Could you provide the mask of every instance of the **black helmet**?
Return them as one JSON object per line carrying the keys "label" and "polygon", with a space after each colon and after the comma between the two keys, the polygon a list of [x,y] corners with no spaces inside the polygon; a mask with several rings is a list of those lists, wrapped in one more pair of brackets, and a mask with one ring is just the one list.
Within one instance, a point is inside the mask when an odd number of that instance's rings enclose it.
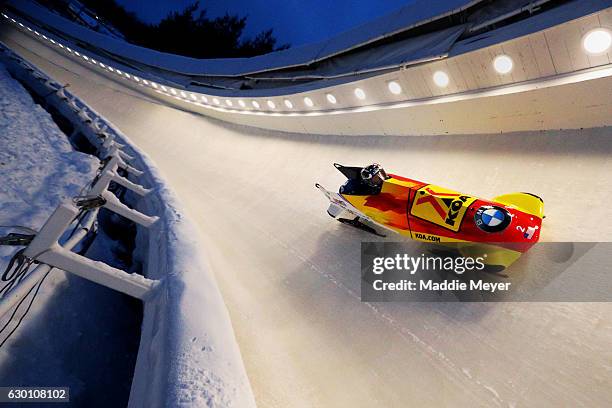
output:
{"label": "black helmet", "polygon": [[376,187],[380,186],[385,179],[387,178],[384,169],[378,163],[374,163],[362,169],[360,173],[362,180],[367,184],[371,186]]}

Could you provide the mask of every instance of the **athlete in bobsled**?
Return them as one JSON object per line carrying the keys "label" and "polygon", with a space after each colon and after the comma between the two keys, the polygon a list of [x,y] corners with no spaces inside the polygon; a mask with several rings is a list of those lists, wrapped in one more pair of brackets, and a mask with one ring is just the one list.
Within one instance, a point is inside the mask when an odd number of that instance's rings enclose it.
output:
{"label": "athlete in bobsled", "polygon": [[388,179],[389,177],[383,168],[378,163],[374,163],[363,168],[349,167],[344,167],[340,170],[347,177],[347,181],[340,187],[339,194],[358,195],[360,194],[373,195],[377,194],[381,191],[384,181]]}
{"label": "athlete in bobsled", "polygon": [[380,236],[386,236],[389,231],[421,241],[455,245],[467,257],[472,249],[481,252],[485,248],[488,255],[488,264],[506,266],[510,265],[539,240],[543,214],[543,202],[541,198],[529,193],[512,193],[499,196],[489,201],[430,184],[387,173],[379,164],[375,163],[364,167],[352,167],[334,164],[337,169],[347,177],[347,181],[341,186],[338,193],[331,192],[316,184],[330,202],[328,214],[341,222]]}

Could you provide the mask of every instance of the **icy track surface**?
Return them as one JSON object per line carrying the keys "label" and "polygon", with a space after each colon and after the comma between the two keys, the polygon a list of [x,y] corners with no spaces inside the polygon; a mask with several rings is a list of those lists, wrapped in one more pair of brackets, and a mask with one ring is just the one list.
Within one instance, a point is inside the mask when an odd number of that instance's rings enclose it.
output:
{"label": "icy track surface", "polygon": [[612,235],[611,185],[605,176],[612,173],[612,128],[479,136],[401,137],[351,137],[278,134],[227,125],[161,105],[69,61],[43,46],[20,36],[2,40],[57,79],[71,84],[71,90],[116,124],[156,161],[206,238],[206,249],[230,312],[258,405],[264,407],[544,406],[612,406],[612,352],[612,305],[602,303],[396,304],[367,304],[359,301],[359,243],[372,237],[332,221],[325,212],[325,200],[313,186],[315,180],[332,189],[343,180],[331,163],[360,164],[378,161],[392,172],[486,197],[512,191],[531,191],[545,198],[547,218],[542,238],[547,241],[611,241]]}

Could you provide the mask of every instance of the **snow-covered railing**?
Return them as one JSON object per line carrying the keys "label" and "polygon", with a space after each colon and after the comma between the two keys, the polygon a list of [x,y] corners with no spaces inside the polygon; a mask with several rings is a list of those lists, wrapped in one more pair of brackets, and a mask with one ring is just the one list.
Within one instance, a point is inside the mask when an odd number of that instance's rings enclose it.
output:
{"label": "snow-covered railing", "polygon": [[[9,72],[73,126],[72,137],[83,135],[95,149],[101,165],[97,175],[83,195],[58,207],[23,252],[24,258],[40,263],[35,269],[20,279],[18,283],[0,298],[0,317],[28,294],[53,266],[143,300],[144,312],[141,339],[129,403],[133,407],[173,406],[186,401],[195,406],[216,404],[251,407],[255,405],[254,400],[224,303],[199,247],[195,232],[178,210],[179,206],[157,173],[154,166],[143,153],[137,150],[121,132],[67,90],[70,85],[58,83],[0,43],[0,57]],[[135,257],[140,257],[147,275],[131,274],[71,252],[94,225],[100,208],[105,208],[134,222],[138,227]],[[112,182],[126,189],[133,208],[128,207],[109,188]],[[185,353],[195,346],[208,352],[185,359]],[[74,229],[67,241],[60,245],[61,238],[72,225]],[[201,373],[197,376],[189,375],[195,369]],[[137,178],[138,183],[128,178]]]}
{"label": "snow-covered railing", "polygon": [[[3,48],[7,67],[11,73],[31,87],[33,92],[45,98],[46,103],[52,105],[61,112],[63,117],[67,119],[74,125],[75,131],[84,134],[97,149],[98,157],[103,159],[103,164],[96,178],[91,184],[86,196],[78,202],[61,204],[52,214],[42,228],[28,245],[23,254],[27,259],[64,270],[140,299],[144,299],[158,282],[149,280],[137,274],[130,274],[77,254],[59,244],[60,239],[70,226],[79,220],[80,211],[103,207],[145,227],[151,226],[159,218],[145,215],[126,206],[108,189],[112,181],[140,195],[146,195],[149,190],[119,175],[117,171],[121,168],[134,174],[144,174],[125,162],[130,156],[123,153],[114,141],[114,137],[106,131],[106,126],[100,124],[99,118],[93,119],[85,107],[74,98],[68,97],[64,87],[58,84],[7,48]],[[9,291],[8,302],[4,302],[0,298],[0,312],[9,310],[15,301],[20,300],[18,296],[11,296]],[[31,287],[20,288],[20,283],[11,290],[17,290],[21,293],[28,293]],[[29,281],[33,286],[38,282]]]}

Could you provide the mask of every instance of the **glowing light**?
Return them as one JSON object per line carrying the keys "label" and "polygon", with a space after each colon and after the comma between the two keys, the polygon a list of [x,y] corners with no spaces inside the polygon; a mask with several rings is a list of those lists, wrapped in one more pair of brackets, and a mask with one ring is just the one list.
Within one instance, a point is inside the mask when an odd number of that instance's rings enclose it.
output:
{"label": "glowing light", "polygon": [[314,105],[314,103],[311,98],[307,97],[304,97],[303,102],[304,100],[304,104],[308,107],[313,107]]}
{"label": "glowing light", "polygon": [[445,72],[441,71],[438,71],[434,73],[433,78],[434,83],[439,87],[443,88],[449,85],[450,80],[448,76]]}
{"label": "glowing light", "polygon": [[397,95],[401,93],[402,91],[402,89],[399,83],[395,81],[390,81],[388,84],[388,88],[391,93]]}
{"label": "glowing light", "polygon": [[180,91],[180,93],[181,97],[186,98],[187,98],[187,96],[186,92],[182,91]]}
{"label": "glowing light", "polygon": [[246,106],[245,102],[242,100],[238,100],[238,103],[240,107],[245,108]]}
{"label": "glowing light", "polygon": [[509,56],[505,55],[501,55],[497,57],[496,57],[493,64],[496,71],[500,74],[507,74],[511,72],[513,68],[513,61]]}
{"label": "glowing light", "polygon": [[191,99],[195,101],[197,101],[197,96],[195,94],[191,93],[190,96]]}
{"label": "glowing light", "polygon": [[288,109],[292,109],[293,107],[293,103],[288,99],[284,99],[284,104]]}
{"label": "glowing light", "polygon": [[354,91],[355,96],[360,100],[364,100],[366,97],[366,95],[364,91],[360,88],[356,88]]}
{"label": "glowing light", "polygon": [[208,103],[209,102],[208,98],[204,95],[202,95],[201,99],[204,103]]}
{"label": "glowing light", "polygon": [[233,102],[231,100],[227,99],[225,101],[226,105],[230,106],[231,107],[233,106]]}
{"label": "glowing light", "polygon": [[166,87],[162,85],[161,88],[163,92],[167,92],[167,88]]}
{"label": "glowing light", "polygon": [[220,100],[219,99],[215,97],[214,99],[213,97],[213,103],[217,105],[221,104],[220,103]]}
{"label": "glowing light", "polygon": [[177,91],[173,88],[170,88],[170,91],[172,95],[177,95]]}
{"label": "glowing light", "polygon": [[337,101],[336,97],[332,94],[331,93],[327,93],[326,95],[326,99],[332,104],[336,104],[337,102]]}
{"label": "glowing light", "polygon": [[595,29],[586,34],[583,39],[583,46],[586,52],[590,54],[595,55],[606,53],[611,48],[612,44],[612,35],[609,30],[601,29]]}
{"label": "glowing light", "polygon": [[271,109],[275,109],[276,107],[275,103],[273,101],[269,100],[267,102],[267,106]]}
{"label": "glowing light", "polygon": [[253,107],[257,109],[261,108],[260,107],[260,105],[257,101],[253,100],[252,103]]}

